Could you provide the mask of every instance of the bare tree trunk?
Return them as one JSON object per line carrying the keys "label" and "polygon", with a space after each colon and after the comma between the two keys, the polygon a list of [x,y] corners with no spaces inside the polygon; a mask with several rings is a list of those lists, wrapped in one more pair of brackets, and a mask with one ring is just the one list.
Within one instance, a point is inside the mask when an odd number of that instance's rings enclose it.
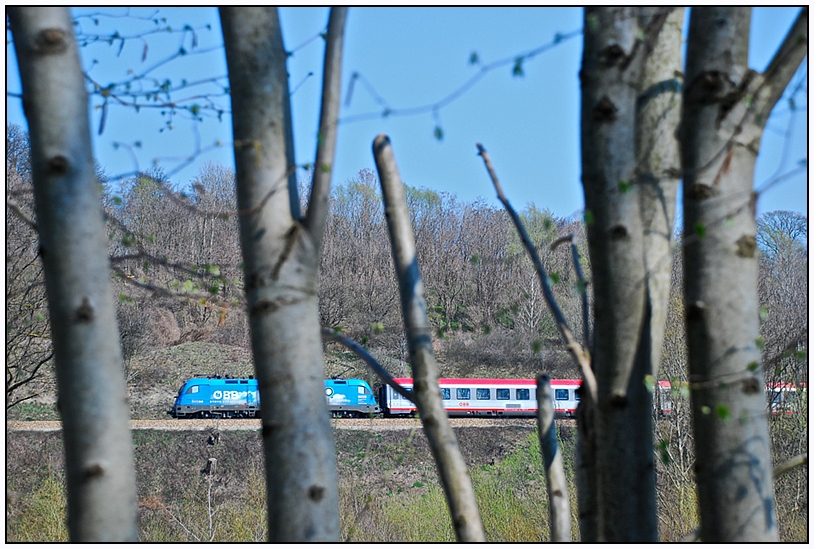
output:
{"label": "bare tree trunk", "polygon": [[391,145],[387,136],[381,134],[374,140],[373,151],[382,187],[386,215],[401,298],[403,316],[414,380],[414,400],[438,468],[458,541],[467,542],[486,541],[470,477],[442,401],[438,380],[438,370],[432,346],[431,326],[427,317],[423,284],[419,271],[414,238],[403,185],[399,175]]}
{"label": "bare tree trunk", "polygon": [[[649,338],[641,342],[649,317],[646,296],[643,231],[640,207],[640,186],[636,184],[636,158],[635,137],[637,90],[644,55],[636,10],[631,8],[585,8],[585,42],[582,71],[582,136],[583,182],[588,220],[587,227],[594,284],[595,320],[593,366],[597,380],[597,406],[595,412],[595,451],[598,522],[596,535],[600,541],[657,541],[655,485],[652,441],[651,396],[645,385],[645,377],[651,374]],[[584,536],[581,541],[595,541]]]}
{"label": "bare tree trunk", "polygon": [[538,434],[545,467],[549,506],[551,537],[551,542],[571,542],[571,519],[569,494],[563,464],[562,454],[558,446],[554,425],[554,413],[552,392],[549,375],[545,374],[537,377],[538,425]]}
{"label": "bare tree trunk", "polygon": [[[324,219],[309,218],[308,227],[317,227],[318,235],[299,223],[299,204],[295,188],[286,183],[294,172],[285,52],[276,8],[220,8],[232,95],[238,198],[247,297],[255,365],[261,389],[263,434],[266,462],[270,541],[337,541],[339,536],[338,494],[333,436],[324,394],[324,369],[317,297],[317,276]],[[344,26],[330,25],[326,57],[336,57],[332,48],[341,48]],[[326,69],[324,87],[339,90],[329,79],[340,77],[336,65],[332,74]],[[331,166],[333,151],[329,157],[322,156],[322,163]],[[338,94],[330,99],[338,102]]]}
{"label": "bare tree trunk", "polygon": [[754,168],[761,135],[769,113],[807,53],[808,9],[803,11],[764,75],[758,74],[747,67],[750,8],[693,8],[691,13],[681,134],[683,174],[685,292],[687,332],[702,540],[706,542],[778,541],[759,337],[755,221]]}
{"label": "bare tree trunk", "polygon": [[595,543],[599,540],[598,527],[597,473],[595,439],[596,407],[581,400],[577,408],[577,436],[575,456],[575,471],[579,521],[580,541],[586,543]]}
{"label": "bare tree trunk", "polygon": [[649,324],[647,328],[651,355],[649,359],[650,375],[657,380],[666,326],[671,279],[672,250],[675,210],[680,170],[679,144],[676,133],[681,114],[681,41],[684,8],[674,8],[666,15],[663,8],[643,8],[639,14],[640,27],[645,28],[659,18],[666,18],[658,33],[653,33],[642,68],[637,103],[636,128],[637,183],[640,188],[640,202],[644,240],[644,257],[646,273],[648,306],[650,311]]}
{"label": "bare tree trunk", "polygon": [[86,92],[72,22],[67,8],[12,7],[8,11],[23,87],[23,98],[31,139],[31,157],[37,218],[50,315],[66,460],[69,534],[72,542],[106,541],[137,541],[135,469],[129,426],[129,411],[110,275],[100,193],[92,155]]}

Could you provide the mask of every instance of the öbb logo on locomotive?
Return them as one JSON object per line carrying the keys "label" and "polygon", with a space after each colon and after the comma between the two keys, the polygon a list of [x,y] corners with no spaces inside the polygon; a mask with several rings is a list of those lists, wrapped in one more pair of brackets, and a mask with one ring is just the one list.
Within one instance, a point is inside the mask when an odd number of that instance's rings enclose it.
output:
{"label": "\u00f6bb logo on locomotive", "polygon": [[212,400],[239,400],[242,398],[247,398],[247,392],[231,391],[224,391],[216,390],[212,392]]}
{"label": "\u00f6bb logo on locomotive", "polygon": [[[444,407],[450,417],[535,417],[537,413],[536,380],[529,379],[440,378],[438,382]],[[182,384],[169,414],[176,418],[255,418],[260,416],[260,397],[257,379],[212,375],[197,375]],[[368,383],[361,379],[325,379],[325,396],[328,409],[333,417],[357,418],[362,417],[411,417],[418,413],[415,404],[388,385],[383,385],[378,392],[378,401]],[[551,381],[552,404],[557,417],[574,417],[580,398],[580,380],[556,379]],[[765,388],[770,411],[774,414],[789,414],[799,394],[805,394],[805,386],[798,387],[787,384],[773,384]],[[680,393],[678,384],[659,380],[654,396],[654,409],[668,416],[673,410],[673,399]],[[408,392],[413,390],[413,378],[395,378],[395,382]]]}

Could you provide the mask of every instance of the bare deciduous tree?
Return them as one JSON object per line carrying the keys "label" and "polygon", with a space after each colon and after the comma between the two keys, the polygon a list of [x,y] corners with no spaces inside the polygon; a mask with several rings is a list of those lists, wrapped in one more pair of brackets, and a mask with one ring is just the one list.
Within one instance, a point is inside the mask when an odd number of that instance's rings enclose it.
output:
{"label": "bare deciduous tree", "polygon": [[39,250],[39,240],[35,222],[33,192],[30,169],[28,136],[20,126],[11,125],[6,128],[6,198],[7,202],[6,239],[6,409],[40,396],[42,388],[50,389],[53,349],[51,344],[48,309]]}

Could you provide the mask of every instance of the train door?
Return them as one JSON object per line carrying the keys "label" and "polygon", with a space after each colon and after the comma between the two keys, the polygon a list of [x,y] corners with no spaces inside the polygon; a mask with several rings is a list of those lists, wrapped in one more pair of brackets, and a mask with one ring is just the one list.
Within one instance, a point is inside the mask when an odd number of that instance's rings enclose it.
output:
{"label": "train door", "polygon": [[[416,409],[415,404],[402,396],[387,384],[383,390],[386,397],[382,403],[385,408],[385,413],[391,416],[406,416],[415,413]],[[408,383],[403,380],[394,380],[408,391],[412,391],[412,383]]]}

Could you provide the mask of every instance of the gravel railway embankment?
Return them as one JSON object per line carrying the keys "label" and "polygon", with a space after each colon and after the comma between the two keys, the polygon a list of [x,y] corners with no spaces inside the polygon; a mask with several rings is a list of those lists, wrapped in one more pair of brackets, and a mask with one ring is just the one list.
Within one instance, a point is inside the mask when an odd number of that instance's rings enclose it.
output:
{"label": "gravel railway embankment", "polygon": [[[173,431],[219,430],[260,430],[260,419],[238,419],[224,420],[202,419],[183,419],[181,420],[131,420],[131,428],[135,430],[148,430],[146,429]],[[335,429],[380,431],[405,430],[422,427],[417,417],[412,419],[332,419],[331,422]],[[452,427],[519,427],[532,428],[536,427],[536,419],[474,418],[451,418]],[[62,422],[57,421],[7,421],[7,432],[16,431],[60,431]]]}

